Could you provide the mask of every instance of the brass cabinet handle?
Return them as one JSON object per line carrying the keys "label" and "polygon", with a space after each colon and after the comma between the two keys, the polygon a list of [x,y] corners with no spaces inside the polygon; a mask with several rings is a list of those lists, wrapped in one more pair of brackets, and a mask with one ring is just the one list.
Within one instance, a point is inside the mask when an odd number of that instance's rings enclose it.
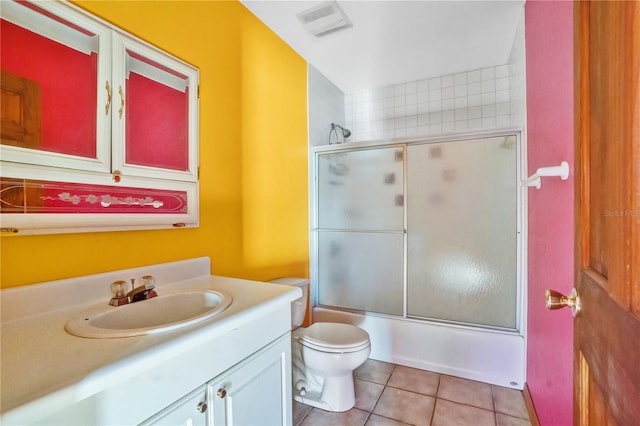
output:
{"label": "brass cabinet handle", "polygon": [[224,399],[226,397],[227,393],[226,389],[224,387],[217,390],[216,394],[219,398]]}
{"label": "brass cabinet handle", "polygon": [[122,119],[123,112],[125,104],[125,100],[123,91],[122,86],[119,86],[119,90],[118,92],[120,96],[120,101],[119,118]]}
{"label": "brass cabinet handle", "polygon": [[199,402],[197,405],[196,410],[201,413],[205,413],[207,411],[208,407],[207,403],[205,402]]}
{"label": "brass cabinet handle", "polygon": [[580,302],[580,298],[578,297],[576,289],[574,288],[568,297],[557,291],[551,289],[547,289],[545,293],[546,299],[546,305],[547,309],[552,310],[560,309],[566,307],[571,308],[572,313],[574,317],[580,312],[581,307]]}
{"label": "brass cabinet handle", "polygon": [[105,86],[107,94],[107,102],[105,106],[105,115],[108,115],[111,104],[112,98],[112,91],[108,81],[106,81],[106,85]]}

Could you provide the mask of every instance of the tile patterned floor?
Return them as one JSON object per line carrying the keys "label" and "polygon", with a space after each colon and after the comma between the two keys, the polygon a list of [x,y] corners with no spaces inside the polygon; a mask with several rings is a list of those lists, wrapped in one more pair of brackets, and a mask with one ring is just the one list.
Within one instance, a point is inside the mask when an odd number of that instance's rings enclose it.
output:
{"label": "tile patterned floor", "polygon": [[370,359],[354,372],[356,392],[356,403],[354,408],[346,412],[338,413],[329,412],[308,406],[294,400],[293,424],[299,426],[393,426],[397,425],[436,426],[531,426],[522,392],[516,390],[387,363]]}

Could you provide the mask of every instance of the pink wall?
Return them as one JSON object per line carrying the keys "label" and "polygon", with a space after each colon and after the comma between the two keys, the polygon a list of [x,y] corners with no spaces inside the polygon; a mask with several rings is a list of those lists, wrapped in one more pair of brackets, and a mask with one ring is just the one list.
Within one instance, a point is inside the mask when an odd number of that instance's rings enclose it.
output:
{"label": "pink wall", "polygon": [[551,288],[568,294],[573,286],[574,221],[573,214],[573,145],[574,141],[573,110],[573,6],[571,1],[527,1],[525,8],[526,67],[527,79],[527,125],[528,165],[530,175],[539,167],[558,165],[563,160],[569,161],[571,172],[567,182],[556,178],[543,178],[541,190],[529,189],[528,233],[529,243],[528,278],[528,327],[527,382],[542,426],[572,425],[573,325],[570,310],[552,311],[545,310],[544,289]]}

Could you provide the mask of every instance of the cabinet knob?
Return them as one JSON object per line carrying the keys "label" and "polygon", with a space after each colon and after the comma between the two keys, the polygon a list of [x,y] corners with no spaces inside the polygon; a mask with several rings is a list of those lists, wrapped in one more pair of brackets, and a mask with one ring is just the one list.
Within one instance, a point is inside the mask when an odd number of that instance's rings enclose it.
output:
{"label": "cabinet knob", "polygon": [[201,402],[199,402],[196,408],[198,412],[203,413],[207,412],[208,406],[204,401]]}
{"label": "cabinet knob", "polygon": [[217,393],[216,393],[219,398],[225,398],[227,394],[227,392],[225,388],[221,388],[217,390]]}

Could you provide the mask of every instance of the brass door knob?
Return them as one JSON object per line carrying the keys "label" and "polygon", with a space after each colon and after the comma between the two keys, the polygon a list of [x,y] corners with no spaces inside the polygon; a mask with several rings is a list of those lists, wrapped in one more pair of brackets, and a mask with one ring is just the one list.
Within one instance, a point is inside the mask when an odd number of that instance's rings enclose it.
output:
{"label": "brass door knob", "polygon": [[547,289],[545,293],[546,299],[546,305],[547,309],[552,310],[560,309],[566,307],[571,308],[572,313],[574,317],[579,313],[581,308],[580,303],[580,298],[578,297],[576,289],[574,288],[568,297],[559,292],[551,289]]}

